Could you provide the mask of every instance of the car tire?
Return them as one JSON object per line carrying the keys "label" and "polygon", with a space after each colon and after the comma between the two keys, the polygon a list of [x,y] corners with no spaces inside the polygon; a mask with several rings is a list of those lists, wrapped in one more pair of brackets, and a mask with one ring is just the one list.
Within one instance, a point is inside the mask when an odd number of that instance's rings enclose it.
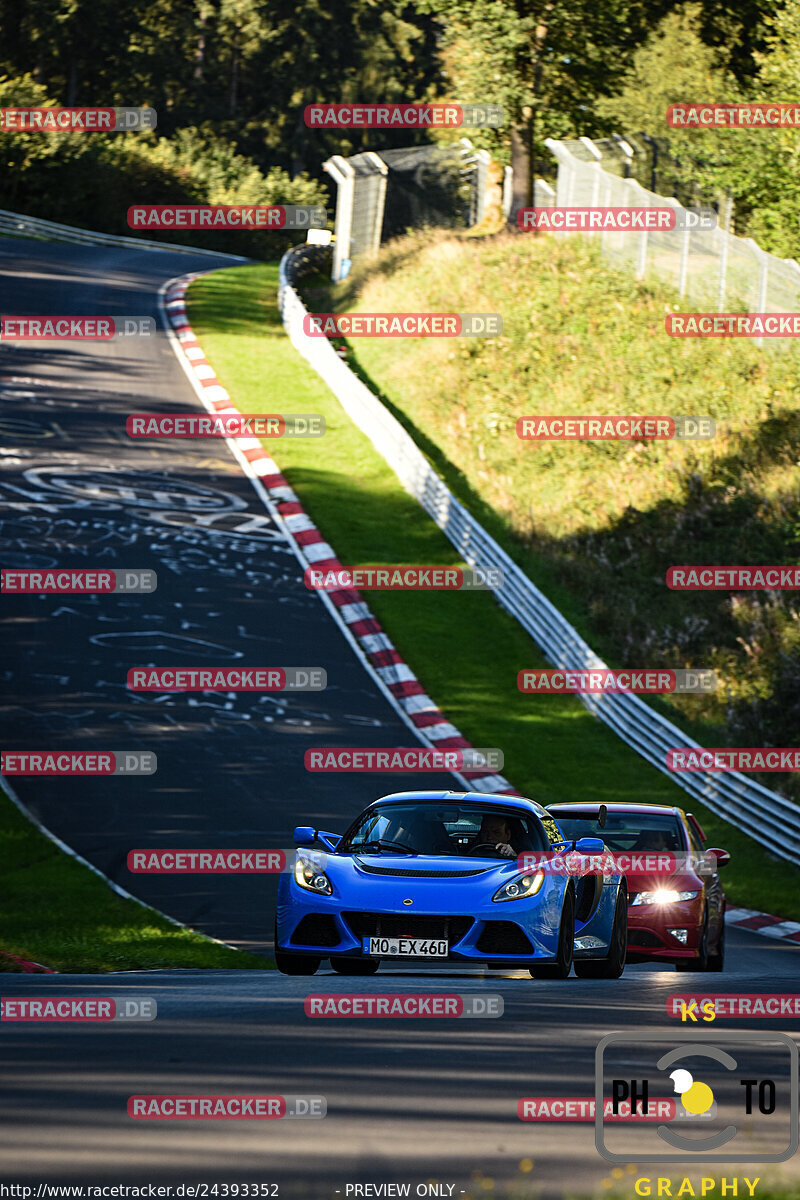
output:
{"label": "car tire", "polygon": [[310,976],[314,974],[321,964],[321,959],[299,954],[287,953],[279,948],[276,921],[274,931],[274,955],[277,969],[282,973],[291,976]]}
{"label": "car tire", "polygon": [[531,976],[538,979],[566,979],[570,974],[573,962],[574,948],[575,901],[573,887],[568,886],[565,895],[560,922],[557,954],[556,961],[552,963],[543,963],[529,968]]}
{"label": "car tire", "polygon": [[705,972],[709,970],[708,938],[709,928],[708,909],[704,913],[699,952],[695,958],[678,960],[675,964],[675,969],[680,972],[690,972],[694,971]]}
{"label": "car tire", "polygon": [[608,955],[601,959],[576,960],[574,964],[575,974],[580,978],[592,978],[615,979],[620,978],[625,968],[627,949],[628,927],[627,917],[628,913],[627,898],[624,888],[620,887],[618,892]]}
{"label": "car tire", "polygon": [[375,974],[380,966],[380,960],[371,958],[330,958],[330,965],[335,972],[343,975],[366,976]]}
{"label": "car tire", "polygon": [[722,972],[724,969],[725,947],[725,935],[726,931],[723,911],[721,919],[720,928],[716,952],[708,956],[707,972]]}

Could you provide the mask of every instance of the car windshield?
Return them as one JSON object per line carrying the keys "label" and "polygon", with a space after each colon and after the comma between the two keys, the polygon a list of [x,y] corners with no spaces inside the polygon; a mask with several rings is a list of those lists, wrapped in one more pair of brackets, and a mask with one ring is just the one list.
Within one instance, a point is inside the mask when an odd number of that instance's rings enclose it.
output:
{"label": "car windshield", "polygon": [[345,835],[337,848],[337,853],[417,854],[449,856],[470,854],[479,857],[497,858],[496,844],[504,842],[512,847],[515,855],[525,851],[546,849],[548,842],[541,824],[535,815],[524,811],[488,805],[425,805],[399,804],[376,805],[362,815]]}
{"label": "car windshield", "polygon": [[596,809],[585,812],[573,810],[563,810],[553,807],[550,811],[568,840],[584,837],[600,837],[609,849],[621,851],[682,851],[686,849],[679,820],[673,813],[618,812],[608,811],[604,827],[600,826]]}

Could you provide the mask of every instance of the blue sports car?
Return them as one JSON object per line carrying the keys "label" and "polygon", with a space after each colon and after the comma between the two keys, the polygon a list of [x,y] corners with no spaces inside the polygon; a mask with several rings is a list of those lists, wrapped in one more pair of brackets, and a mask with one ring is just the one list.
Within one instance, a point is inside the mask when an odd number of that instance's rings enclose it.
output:
{"label": "blue sports car", "polygon": [[574,963],[577,976],[618,978],[624,969],[627,946],[627,891],[625,878],[617,874],[572,875],[520,870],[518,854],[572,849],[587,855],[603,850],[603,842],[593,837],[567,843],[556,821],[540,804],[528,799],[471,792],[434,792],[393,793],[369,804],[342,836],[303,826],[293,831],[297,849],[293,869],[279,877],[274,953],[279,970],[290,975],[313,975],[325,957],[340,974],[370,975],[385,961],[424,964],[456,962],[529,969],[534,977],[567,978]]}

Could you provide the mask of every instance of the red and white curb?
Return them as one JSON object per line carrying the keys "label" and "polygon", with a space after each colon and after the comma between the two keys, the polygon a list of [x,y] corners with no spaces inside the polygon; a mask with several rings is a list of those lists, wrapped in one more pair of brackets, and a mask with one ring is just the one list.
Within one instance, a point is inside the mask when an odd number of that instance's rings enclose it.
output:
{"label": "red and white curb", "polygon": [[9,952],[0,950],[0,958],[4,960],[15,964],[15,971],[21,973],[57,973],[53,969],[20,957]]}
{"label": "red and white curb", "polygon": [[[468,749],[472,747],[429,697],[408,664],[403,660],[356,589],[342,589],[320,594],[356,649],[358,655],[402,718],[424,744],[441,749]],[[277,513],[301,564],[329,571],[342,569],[334,551],[304,509],[274,460],[267,454],[258,438],[226,438],[240,464],[253,481],[261,484],[271,511]],[[164,308],[175,335],[173,346],[199,398],[210,412],[241,415],[209,363],[186,317],[185,292],[199,274],[187,274],[172,280],[163,288]],[[520,795],[502,775],[482,773],[478,768],[451,773],[471,790],[497,794]]]}
{"label": "red and white curb", "polygon": [[772,915],[742,908],[735,908],[728,907],[725,916],[726,924],[751,931],[776,940],[785,940],[800,945],[800,922],[788,920]]}

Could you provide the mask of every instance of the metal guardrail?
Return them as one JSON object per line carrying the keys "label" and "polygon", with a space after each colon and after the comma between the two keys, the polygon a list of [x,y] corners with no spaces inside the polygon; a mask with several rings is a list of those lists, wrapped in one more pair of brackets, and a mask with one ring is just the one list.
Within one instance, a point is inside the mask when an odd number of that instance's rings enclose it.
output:
{"label": "metal guardrail", "polygon": [[[605,665],[555,607],[454,496],[401,425],[337,355],[328,339],[305,335],[302,324],[307,311],[292,285],[306,273],[324,268],[329,249],[304,245],[286,253],[280,263],[279,306],[285,328],[294,346],[326,382],[355,424],[362,430],[398,476],[401,483],[440,527],[467,564],[502,569],[504,583],[493,592],[499,604],[523,626],[548,661],[559,667],[574,669],[602,669]],[[774,853],[794,863],[800,863],[800,807],[740,773],[672,773],[666,766],[666,751],[672,748],[699,749],[703,748],[634,694],[579,695],[586,708],[611,728],[627,744],[680,787]]]}
{"label": "metal guardrail", "polygon": [[128,246],[136,248],[187,253],[244,262],[252,261],[246,257],[178,244],[163,242],[156,242],[138,238],[105,234],[35,218],[0,209],[0,233],[7,232],[19,236],[29,235],[50,240],[81,244],[120,246]]}

